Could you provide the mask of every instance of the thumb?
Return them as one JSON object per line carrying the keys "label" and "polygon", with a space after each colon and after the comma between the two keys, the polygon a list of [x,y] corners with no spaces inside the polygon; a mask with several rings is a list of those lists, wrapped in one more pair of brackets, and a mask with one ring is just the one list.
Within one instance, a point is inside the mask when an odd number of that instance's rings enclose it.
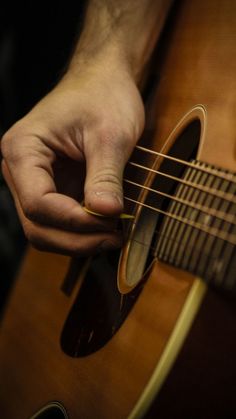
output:
{"label": "thumb", "polygon": [[86,165],[85,198],[85,204],[88,209],[109,216],[119,215],[123,210],[123,173],[125,165],[132,151],[135,141],[120,139],[115,139],[107,135],[89,142],[90,145],[85,149]]}

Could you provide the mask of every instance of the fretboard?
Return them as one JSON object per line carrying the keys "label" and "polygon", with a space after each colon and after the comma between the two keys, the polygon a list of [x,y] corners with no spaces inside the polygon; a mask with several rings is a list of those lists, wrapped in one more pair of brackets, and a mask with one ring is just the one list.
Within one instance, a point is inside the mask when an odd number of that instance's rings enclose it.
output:
{"label": "fretboard", "polygon": [[[193,161],[195,167],[189,167],[182,178],[183,182],[177,186],[175,196],[176,200],[171,201],[168,210],[168,215],[163,220],[155,252],[158,259],[176,267],[186,270],[201,278],[205,281],[229,290],[236,288],[236,175],[229,172],[198,161]],[[198,170],[205,167],[206,171]]]}

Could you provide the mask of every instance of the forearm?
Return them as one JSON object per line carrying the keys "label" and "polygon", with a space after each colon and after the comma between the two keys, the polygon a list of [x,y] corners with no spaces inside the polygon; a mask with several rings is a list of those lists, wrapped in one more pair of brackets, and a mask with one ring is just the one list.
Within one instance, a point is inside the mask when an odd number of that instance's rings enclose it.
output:
{"label": "forearm", "polygon": [[69,71],[77,72],[80,67],[88,63],[95,57],[103,59],[104,56],[109,57],[112,62],[117,60],[125,65],[137,82],[139,81],[146,64],[148,61],[162,28],[169,9],[173,0],[90,0],[88,4],[82,33],[69,67]]}

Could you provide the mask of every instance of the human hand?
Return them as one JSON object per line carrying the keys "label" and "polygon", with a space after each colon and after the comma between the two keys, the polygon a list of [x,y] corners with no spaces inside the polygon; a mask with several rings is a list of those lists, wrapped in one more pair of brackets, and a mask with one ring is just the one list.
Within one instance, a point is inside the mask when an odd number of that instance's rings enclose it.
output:
{"label": "human hand", "polygon": [[[90,254],[100,250],[119,246],[121,242],[120,234],[115,230],[116,224],[113,219],[123,211],[122,186],[123,169],[142,131],[144,123],[144,109],[138,89],[126,68],[108,59],[104,63],[101,59],[86,66],[86,71],[81,70],[79,74],[68,73],[50,94],[38,103],[32,111],[10,129],[4,136],[2,142],[2,151],[3,157],[2,168],[4,176],[13,195],[21,222],[27,237],[34,246],[40,249],[74,255]],[[102,218],[86,213],[83,208],[82,199],[87,208],[107,216]]]}

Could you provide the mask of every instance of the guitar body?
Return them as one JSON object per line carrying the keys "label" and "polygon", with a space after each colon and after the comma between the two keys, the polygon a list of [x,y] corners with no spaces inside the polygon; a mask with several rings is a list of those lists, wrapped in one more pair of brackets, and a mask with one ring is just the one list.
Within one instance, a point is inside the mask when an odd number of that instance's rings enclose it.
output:
{"label": "guitar body", "polygon": [[[150,418],[227,418],[236,416],[236,360],[236,308],[234,299],[210,288],[192,274],[160,261],[154,256],[141,278],[130,285],[128,276],[138,278],[136,262],[140,249],[131,244],[136,233],[132,231],[119,259],[116,253],[101,255],[89,261],[81,268],[80,263],[59,255],[45,254],[30,249],[22,266],[2,322],[0,340],[0,412],[3,419],[49,418],[76,418],[116,419],[145,417]],[[181,137],[181,150],[173,151],[178,158],[189,158],[182,149],[189,149],[194,136],[199,145],[196,158],[207,164],[234,172],[236,167],[236,114],[236,3],[232,1],[208,0],[187,0],[178,4],[175,17],[159,58],[160,78],[153,99],[147,127],[155,134],[143,139],[142,144],[155,151],[169,153]],[[151,165],[156,171],[163,162],[157,158]],[[150,174],[144,178],[144,185],[152,185],[153,180]],[[135,209],[137,224],[142,215],[139,207]],[[141,152],[139,162],[150,161],[143,157]],[[145,193],[138,200],[145,202]]]}

